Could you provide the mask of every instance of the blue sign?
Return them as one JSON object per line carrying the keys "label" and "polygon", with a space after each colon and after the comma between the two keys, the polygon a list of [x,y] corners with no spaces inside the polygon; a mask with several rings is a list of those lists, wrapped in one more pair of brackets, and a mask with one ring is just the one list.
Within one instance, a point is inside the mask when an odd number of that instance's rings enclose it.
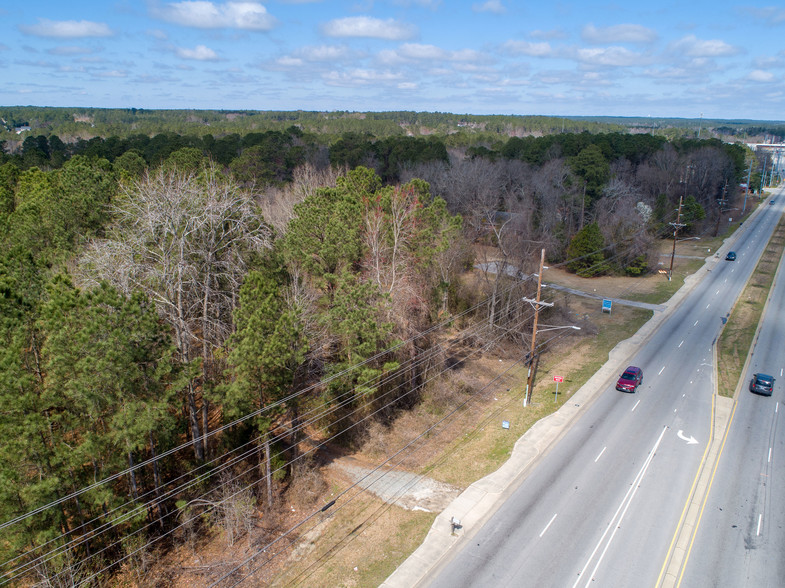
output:
{"label": "blue sign", "polygon": [[608,299],[603,299],[602,304],[602,310],[603,312],[607,310],[610,314],[612,307],[612,300]]}

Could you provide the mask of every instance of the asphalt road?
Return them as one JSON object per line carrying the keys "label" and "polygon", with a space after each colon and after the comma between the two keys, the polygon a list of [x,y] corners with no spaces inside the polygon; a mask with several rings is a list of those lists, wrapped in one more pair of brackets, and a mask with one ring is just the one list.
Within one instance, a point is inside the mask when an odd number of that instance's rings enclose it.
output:
{"label": "asphalt road", "polygon": [[[746,375],[745,385],[738,398],[725,442],[683,575],[682,586],[785,587],[785,443],[784,400],[785,396],[785,282],[785,273],[779,272],[773,287]],[[757,371],[777,377],[772,398],[750,393],[746,384]],[[782,200],[771,207],[780,215],[784,209]]]}
{"label": "asphalt road", "polygon": [[[478,586],[655,586],[659,577],[709,439],[714,389],[713,345],[725,317],[744,286],[781,214],[781,203],[762,210],[743,227],[733,248],[739,254],[736,262],[719,261],[676,310],[637,352],[630,363],[644,368],[644,382],[635,394],[622,393],[609,386],[526,476],[481,528],[468,530],[446,558],[422,582],[435,587]],[[751,483],[739,490],[750,495],[746,500],[764,504],[778,496]],[[776,418],[752,417],[761,437],[776,439]],[[785,542],[778,539],[770,554],[785,549]],[[754,398],[767,406],[772,410],[777,400]],[[778,571],[776,586],[785,586],[785,577]],[[785,528],[774,513],[769,512],[773,522]],[[684,585],[706,586],[703,580]],[[718,585],[743,585],[721,581]]]}

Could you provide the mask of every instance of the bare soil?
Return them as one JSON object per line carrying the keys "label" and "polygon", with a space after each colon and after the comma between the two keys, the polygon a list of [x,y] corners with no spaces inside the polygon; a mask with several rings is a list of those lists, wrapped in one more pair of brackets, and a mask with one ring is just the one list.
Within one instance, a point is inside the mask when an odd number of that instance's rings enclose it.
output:
{"label": "bare soil", "polygon": [[[205,523],[197,539],[180,538],[181,547],[161,556],[152,552],[143,566],[134,559],[118,585],[188,587],[208,585],[253,555],[243,574],[255,569],[247,585],[298,586],[378,586],[422,541],[436,516],[461,490],[499,467],[508,457],[515,441],[536,421],[557,409],[602,365],[617,342],[631,336],[651,315],[651,311],[627,307],[614,308],[612,315],[602,313],[597,301],[569,295],[559,297],[559,316],[583,329],[555,340],[540,364],[531,407],[521,409],[527,374],[521,345],[505,344],[482,350],[470,345],[454,351],[460,361],[424,392],[420,405],[386,425],[377,423],[367,429],[367,441],[352,454],[330,446],[312,466],[311,475],[281,496],[276,509],[256,512],[251,529],[232,543],[218,525]],[[580,278],[556,267],[545,271],[545,281],[610,297],[664,302],[688,274],[701,265],[701,255],[708,255],[706,244],[677,243],[677,256],[674,261],[674,284],[657,274],[641,278],[615,277]],[[554,374],[564,378],[555,397]],[[461,333],[455,330],[444,337],[458,339]],[[278,537],[278,541],[264,553],[260,551]],[[297,528],[281,539],[281,530]],[[322,511],[334,499],[335,504]]]}

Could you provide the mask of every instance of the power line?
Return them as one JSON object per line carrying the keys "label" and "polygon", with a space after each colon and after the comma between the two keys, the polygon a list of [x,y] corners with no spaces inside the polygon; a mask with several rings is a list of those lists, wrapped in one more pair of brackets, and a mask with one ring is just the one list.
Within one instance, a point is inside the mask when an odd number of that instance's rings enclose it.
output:
{"label": "power line", "polygon": [[[242,458],[244,456],[239,456],[239,457],[235,459],[238,460]],[[151,501],[154,502],[161,502],[156,499],[157,500]],[[254,450],[251,450],[247,453],[250,453]],[[140,508],[144,508],[142,505]],[[305,425],[306,424],[302,425],[305,426]],[[289,463],[285,464],[288,465],[288,464]],[[149,502],[148,505],[150,504]],[[332,424],[334,424],[333,422]],[[284,465],[283,467],[285,467]],[[169,514],[171,514],[170,512]],[[116,522],[115,520],[114,522]],[[394,389],[393,390],[394,392]]]}
{"label": "power line", "polygon": [[[185,443],[180,446],[161,454],[155,458],[148,460],[137,465],[133,468],[130,468],[119,473],[102,480],[99,484],[108,482],[113,480],[134,470],[142,467],[153,462],[158,459],[162,459],[181,449],[187,448],[192,445],[193,441]],[[211,432],[207,435],[203,436],[203,438],[216,434],[232,426],[235,426],[240,423],[247,419],[262,413],[264,410],[268,410],[271,407],[264,407],[258,411],[255,411],[244,416],[237,420]],[[318,383],[313,386],[306,388],[291,395],[286,398],[293,398],[305,393],[313,389],[317,386],[323,385],[330,380],[329,379]],[[59,503],[72,498],[82,492],[85,492],[96,487],[96,485],[93,485],[86,488],[81,491],[64,498],[57,502],[46,506],[53,506]],[[401,346],[399,345],[383,351],[378,354],[371,359],[377,358],[382,356],[386,353],[393,351]],[[358,364],[358,366],[352,366],[343,371],[341,374],[337,374],[332,377],[337,377],[340,375],[348,373],[353,369],[355,369],[368,361]],[[484,304],[487,303],[488,299],[486,299],[477,304],[473,308],[464,312],[469,312],[469,310],[475,310]],[[224,458],[229,454],[237,450],[236,448],[230,452],[226,452],[221,456],[212,461]],[[35,511],[30,511],[32,512],[27,515],[31,516],[35,514],[48,507],[43,507],[39,510]],[[13,523],[15,521],[10,521],[3,524],[0,528],[3,528]],[[147,505],[154,504],[160,504],[161,501],[152,501],[147,503]],[[410,338],[409,342],[416,340],[416,338],[424,334],[420,334],[420,335]],[[442,325],[436,325],[428,330],[430,331],[441,326]],[[243,457],[248,455],[247,453],[236,458],[238,460],[242,459]],[[176,490],[187,489],[187,486],[184,488],[174,489]],[[508,289],[508,293],[512,290],[512,286]],[[285,399],[277,403],[279,404],[285,401]],[[452,317],[448,320],[454,320],[455,317]],[[253,440],[246,445],[253,443]],[[605,263],[609,262],[606,258]],[[117,520],[112,522],[116,524]],[[400,345],[406,344],[405,342]],[[151,491],[146,494],[148,494],[153,491]],[[330,412],[335,412],[333,411],[327,411]],[[254,450],[252,449],[249,453]],[[448,321],[444,321],[445,323]]]}

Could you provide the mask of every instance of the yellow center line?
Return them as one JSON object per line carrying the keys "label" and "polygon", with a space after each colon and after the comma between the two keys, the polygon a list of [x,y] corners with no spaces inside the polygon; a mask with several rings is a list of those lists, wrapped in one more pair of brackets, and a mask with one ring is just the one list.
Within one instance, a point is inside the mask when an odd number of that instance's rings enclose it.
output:
{"label": "yellow center line", "polygon": [[721,457],[726,442],[730,431],[736,408],[738,404],[734,402],[733,408],[723,439],[712,473],[699,513],[697,521],[685,557],[676,587],[680,586],[693,545],[702,517],[711,489]]}
{"label": "yellow center line", "polygon": [[696,487],[705,463],[706,457],[710,449],[714,431],[715,395],[712,393],[712,406],[711,413],[709,442],[707,443],[689,493],[673,536],[655,586],[660,586],[664,575],[670,562],[677,539],[680,533]]}

